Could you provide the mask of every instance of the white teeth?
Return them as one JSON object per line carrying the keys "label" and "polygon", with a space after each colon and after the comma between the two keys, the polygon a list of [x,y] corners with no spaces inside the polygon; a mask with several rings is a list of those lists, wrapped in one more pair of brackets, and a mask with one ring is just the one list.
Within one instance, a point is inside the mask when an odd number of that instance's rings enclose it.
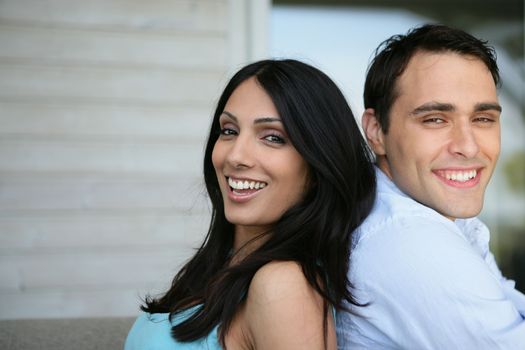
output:
{"label": "white teeth", "polygon": [[229,186],[236,190],[257,189],[261,189],[265,187],[266,183],[262,182],[252,181],[251,182],[246,180],[242,181],[242,180],[238,181],[231,179],[233,178],[228,178],[228,182]]}
{"label": "white teeth", "polygon": [[470,180],[477,176],[477,170],[470,170],[472,171],[460,172],[446,172],[445,175],[446,179],[449,180],[461,182],[465,182]]}

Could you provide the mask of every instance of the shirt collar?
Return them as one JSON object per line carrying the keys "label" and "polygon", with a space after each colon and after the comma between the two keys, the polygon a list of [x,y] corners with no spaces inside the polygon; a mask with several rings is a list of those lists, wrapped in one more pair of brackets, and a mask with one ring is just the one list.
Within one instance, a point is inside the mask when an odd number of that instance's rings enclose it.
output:
{"label": "shirt collar", "polygon": [[490,232],[489,231],[485,224],[475,217],[464,219],[457,219],[453,222],[443,216],[431,208],[429,208],[416,201],[399,189],[396,185],[380,168],[376,166],[377,190],[384,193],[393,193],[411,200],[425,208],[432,210],[437,215],[454,224],[469,243],[484,256],[488,253],[489,249]]}

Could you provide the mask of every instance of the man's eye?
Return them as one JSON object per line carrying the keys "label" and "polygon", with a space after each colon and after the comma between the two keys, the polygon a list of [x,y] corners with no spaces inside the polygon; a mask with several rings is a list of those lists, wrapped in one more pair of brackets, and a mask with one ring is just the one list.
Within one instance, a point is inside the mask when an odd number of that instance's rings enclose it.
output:
{"label": "man's eye", "polygon": [[423,123],[436,124],[441,124],[445,122],[442,118],[434,117],[430,118],[428,118],[423,120]]}
{"label": "man's eye", "polygon": [[483,123],[492,123],[496,121],[493,118],[489,117],[479,117],[475,119],[475,121]]}

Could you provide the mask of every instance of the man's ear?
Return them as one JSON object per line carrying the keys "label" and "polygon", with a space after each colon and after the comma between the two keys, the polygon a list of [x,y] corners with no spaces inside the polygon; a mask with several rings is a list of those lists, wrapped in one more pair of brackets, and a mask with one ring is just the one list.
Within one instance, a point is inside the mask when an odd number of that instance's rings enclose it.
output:
{"label": "man's ear", "polygon": [[364,111],[362,118],[362,127],[366,138],[369,144],[373,151],[377,155],[385,155],[384,136],[383,132],[375,113],[375,109],[369,108]]}

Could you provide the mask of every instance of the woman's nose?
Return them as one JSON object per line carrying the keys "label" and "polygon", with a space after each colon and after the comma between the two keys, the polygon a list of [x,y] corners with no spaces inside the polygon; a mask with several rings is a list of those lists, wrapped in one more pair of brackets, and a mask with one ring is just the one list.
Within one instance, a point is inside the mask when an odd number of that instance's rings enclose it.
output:
{"label": "woman's nose", "polygon": [[244,167],[248,168],[254,166],[254,147],[252,139],[248,135],[244,135],[240,134],[233,142],[232,146],[229,150],[226,157],[227,162],[234,168],[240,168]]}

